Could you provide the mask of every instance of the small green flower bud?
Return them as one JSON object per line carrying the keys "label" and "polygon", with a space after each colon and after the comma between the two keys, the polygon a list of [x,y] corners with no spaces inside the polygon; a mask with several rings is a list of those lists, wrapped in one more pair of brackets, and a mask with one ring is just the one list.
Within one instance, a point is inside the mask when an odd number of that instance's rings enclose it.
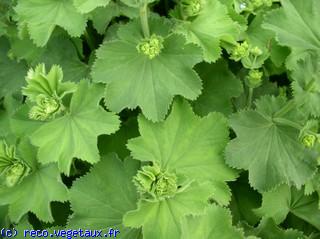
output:
{"label": "small green flower bud", "polygon": [[260,48],[256,46],[256,47],[251,48],[250,50],[250,54],[254,55],[255,56],[259,56],[263,54],[263,52]]}
{"label": "small green flower bud", "polygon": [[246,79],[246,81],[247,85],[251,88],[256,88],[260,86],[262,82],[262,79],[263,73],[258,70],[250,70],[250,71]]}
{"label": "small green flower bud", "polygon": [[149,57],[149,59],[152,59],[159,55],[164,46],[163,45],[163,38],[154,34],[150,37],[151,38],[145,39],[137,45],[137,48],[138,52],[143,54]]}
{"label": "small green flower bud", "polygon": [[318,138],[314,135],[312,135],[308,134],[308,135],[303,136],[301,141],[304,146],[308,148],[312,148],[314,145],[317,139]]}
{"label": "small green flower bud", "polygon": [[245,57],[247,57],[249,54],[249,44],[245,41],[242,43],[238,43],[234,49],[232,53],[231,58],[232,59],[236,61],[238,61]]}

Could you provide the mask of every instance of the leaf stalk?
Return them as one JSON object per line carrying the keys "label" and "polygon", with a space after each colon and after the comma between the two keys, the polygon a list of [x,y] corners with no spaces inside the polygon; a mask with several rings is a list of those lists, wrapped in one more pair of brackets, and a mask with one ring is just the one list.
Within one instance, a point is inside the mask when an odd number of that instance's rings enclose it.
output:
{"label": "leaf stalk", "polygon": [[145,38],[149,38],[150,36],[150,32],[148,20],[148,3],[144,3],[142,7],[140,7],[140,18],[143,34]]}

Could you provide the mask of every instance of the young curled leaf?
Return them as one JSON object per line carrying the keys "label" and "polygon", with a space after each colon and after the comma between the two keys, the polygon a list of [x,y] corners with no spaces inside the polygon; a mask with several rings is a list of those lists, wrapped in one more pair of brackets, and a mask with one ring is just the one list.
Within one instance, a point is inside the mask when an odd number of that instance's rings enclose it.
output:
{"label": "young curled leaf", "polygon": [[145,166],[140,169],[137,174],[134,178],[134,182],[137,187],[138,191],[144,194],[149,194],[152,198],[150,199],[159,199],[172,196],[175,194],[178,188],[177,181],[177,177],[174,173],[170,173],[165,171],[162,171],[158,164],[151,166]]}
{"label": "young curled leaf", "polygon": [[62,112],[65,108],[62,102],[63,97],[67,94],[74,92],[76,89],[76,85],[71,82],[62,82],[63,76],[62,68],[54,64],[47,74],[44,64],[40,64],[34,69],[30,69],[28,73],[26,78],[27,86],[22,88],[22,93],[28,97],[28,100],[34,104],[30,110],[29,115],[30,119],[38,120],[43,121],[50,119],[54,119],[56,115]]}
{"label": "young curled leaf", "polygon": [[0,140],[0,175],[3,180],[4,180],[4,184],[8,187],[12,187],[21,182],[25,176],[26,177],[30,172],[30,166],[16,154],[16,147],[12,145],[10,147],[4,140]]}
{"label": "young curled leaf", "polygon": [[22,93],[29,98],[32,102],[37,102],[38,96],[43,95],[49,97],[55,97],[61,99],[67,94],[72,93],[76,90],[76,85],[71,82],[63,82],[63,72],[61,67],[57,65],[52,66],[49,72],[46,71],[45,64],[42,63],[33,68],[30,69],[26,77],[27,86],[22,88]]}

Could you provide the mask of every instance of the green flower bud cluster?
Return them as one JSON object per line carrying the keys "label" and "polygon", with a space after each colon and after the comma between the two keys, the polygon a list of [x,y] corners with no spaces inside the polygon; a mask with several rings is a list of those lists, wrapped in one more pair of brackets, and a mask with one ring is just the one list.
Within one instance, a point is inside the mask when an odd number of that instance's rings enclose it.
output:
{"label": "green flower bud cluster", "polygon": [[301,139],[301,143],[307,148],[313,148],[317,140],[317,137],[315,135],[307,134],[309,135],[304,135]]}
{"label": "green flower bud cluster", "polygon": [[232,52],[231,59],[235,60],[236,61],[242,60],[242,59],[250,56],[251,54],[253,57],[257,57],[262,55],[263,53],[263,51],[258,47],[257,46],[253,47],[250,46],[247,41],[245,41],[241,43],[237,43],[237,44],[233,50]]}
{"label": "green flower bud cluster", "polygon": [[314,120],[314,119],[312,120],[308,120],[301,130],[300,129],[299,138],[300,142],[307,148],[313,148],[316,144],[320,142],[319,139],[319,134],[317,133],[319,129],[319,127],[318,120]]}
{"label": "green flower bud cluster", "polygon": [[161,171],[160,167],[156,164],[152,166],[145,166],[140,169],[137,174],[134,178],[134,183],[137,187],[138,191],[143,194],[147,194],[151,196],[156,199],[160,199],[165,197],[169,197],[175,194],[177,190],[177,178],[175,174]]}
{"label": "green flower bud cluster", "polygon": [[300,130],[299,139],[302,144],[307,148],[313,148],[318,141],[319,143],[319,135],[317,134],[318,130],[318,121],[316,120],[310,120],[308,121],[307,121],[303,128]]}
{"label": "green flower bud cluster", "polygon": [[137,45],[137,48],[138,52],[148,56],[149,59],[152,59],[159,55],[164,46],[163,45],[163,41],[164,41],[162,37],[154,34],[150,37],[151,38],[145,39]]}
{"label": "green flower bud cluster", "polygon": [[231,58],[232,59],[236,61],[242,60],[241,59],[249,56],[249,45],[247,41],[242,42],[244,43],[237,43],[237,44],[232,53]]}
{"label": "green flower bud cluster", "polygon": [[9,146],[3,141],[1,142],[0,143],[0,173],[1,179],[4,179],[4,184],[8,187],[12,187],[21,182],[25,176],[26,177],[30,173],[30,168],[25,162],[20,159],[16,157],[15,148],[14,146]]}
{"label": "green flower bud cluster", "polygon": [[202,4],[201,0],[185,0],[181,1],[181,6],[182,12],[185,17],[190,17],[198,15],[202,8]]}
{"label": "green flower bud cluster", "polygon": [[248,76],[246,78],[246,84],[251,88],[255,88],[259,87],[262,83],[262,79],[263,73],[261,71],[257,70],[250,70]]}
{"label": "green flower bud cluster", "polygon": [[249,45],[247,41],[245,41],[241,43],[237,43],[232,52],[230,58],[236,61],[240,61],[241,59],[241,62],[245,68],[252,69],[256,69],[261,67],[266,59],[268,58],[268,54],[263,52],[264,51],[257,46],[253,46]]}
{"label": "green flower bud cluster", "polygon": [[32,107],[29,113],[29,118],[36,120],[45,121],[43,120],[51,119],[64,108],[60,100],[60,99],[52,97],[48,97],[44,95],[39,95],[36,100],[36,105]]}

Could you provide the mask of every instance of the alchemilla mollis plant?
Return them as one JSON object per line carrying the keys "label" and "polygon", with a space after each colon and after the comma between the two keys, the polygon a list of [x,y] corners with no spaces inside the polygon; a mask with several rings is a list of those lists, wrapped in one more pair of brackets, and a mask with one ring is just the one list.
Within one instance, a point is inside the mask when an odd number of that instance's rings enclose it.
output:
{"label": "alchemilla mollis plant", "polygon": [[48,230],[55,238],[54,230],[102,230],[101,237],[115,237],[125,239],[320,239],[320,36],[320,0],[0,0],[0,229],[18,230],[18,238],[24,238],[23,230]]}

